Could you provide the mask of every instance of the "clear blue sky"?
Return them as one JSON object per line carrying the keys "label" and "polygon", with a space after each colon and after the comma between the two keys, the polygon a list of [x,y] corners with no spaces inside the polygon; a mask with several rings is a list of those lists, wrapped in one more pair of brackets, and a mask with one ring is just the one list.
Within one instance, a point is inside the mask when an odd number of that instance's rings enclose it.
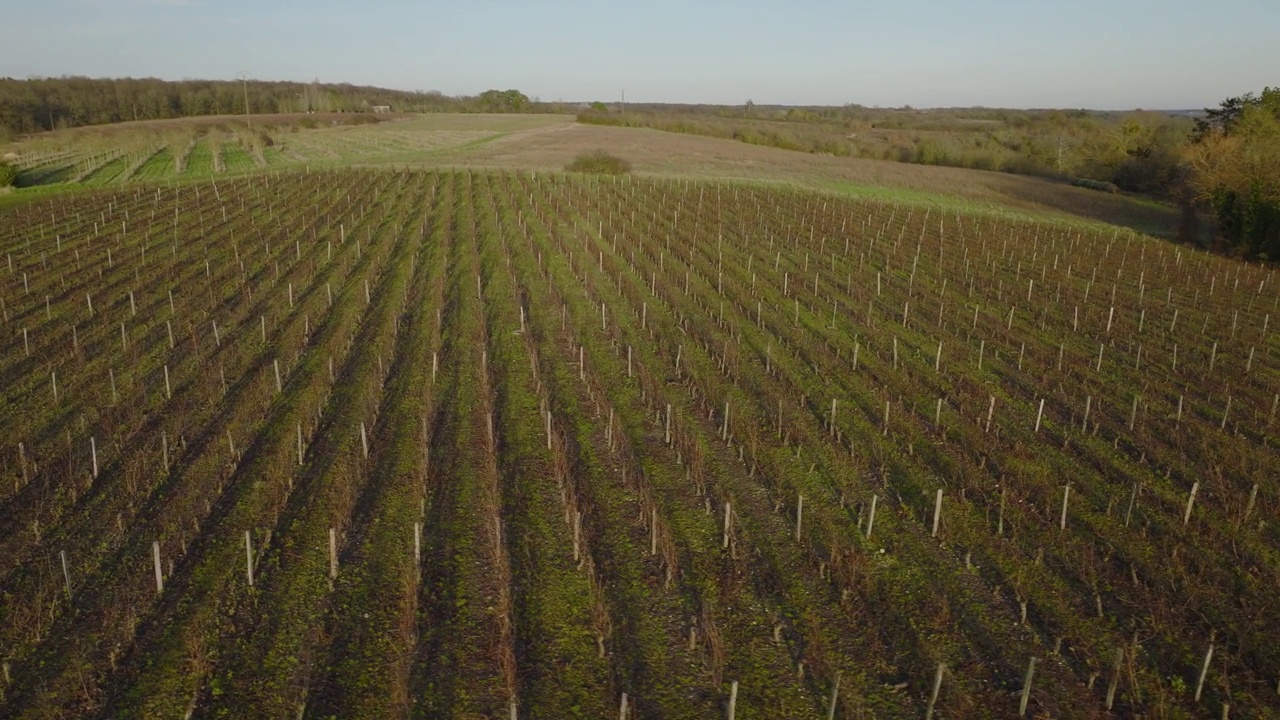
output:
{"label": "clear blue sky", "polygon": [[334,0],[4,0],[0,13],[0,76],[62,75],[233,78],[242,70],[257,78],[349,82],[460,95],[513,87],[544,100],[614,100],[624,88],[629,102],[679,102],[883,105],[1132,108],[1190,108],[1214,105],[1225,97],[1280,84],[1280,0],[766,0],[644,0],[628,2],[573,0],[338,1]]}

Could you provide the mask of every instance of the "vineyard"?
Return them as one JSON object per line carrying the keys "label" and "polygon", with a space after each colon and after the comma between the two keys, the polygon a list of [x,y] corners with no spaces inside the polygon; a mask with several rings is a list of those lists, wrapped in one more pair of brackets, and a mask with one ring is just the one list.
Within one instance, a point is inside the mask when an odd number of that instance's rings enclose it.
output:
{"label": "vineyard", "polygon": [[[1279,342],[1269,333],[1280,295],[1273,269],[1226,260],[1102,225],[1044,221],[750,185],[506,171],[311,170],[166,186],[135,184],[22,205],[0,223],[3,409],[0,419],[0,717],[559,718],[1280,717],[1280,627]],[[173,158],[111,159],[136,176]]]}
{"label": "vineyard", "polygon": [[116,186],[136,182],[204,180],[291,168],[300,170],[368,165],[436,164],[510,134],[543,128],[557,120],[547,116],[422,116],[385,123],[367,115],[338,114],[257,116],[247,124],[243,118],[224,117],[163,121],[155,123],[88,127],[25,138],[0,150],[20,170],[19,185],[30,186],[62,183],[91,187]]}

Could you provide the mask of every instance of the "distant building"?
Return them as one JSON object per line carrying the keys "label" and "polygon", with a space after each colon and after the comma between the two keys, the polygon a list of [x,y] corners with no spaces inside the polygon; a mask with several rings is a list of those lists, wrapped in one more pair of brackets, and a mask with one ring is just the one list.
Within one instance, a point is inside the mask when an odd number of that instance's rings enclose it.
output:
{"label": "distant building", "polygon": [[372,105],[372,111],[376,114],[383,114],[391,112],[391,107],[386,105]]}

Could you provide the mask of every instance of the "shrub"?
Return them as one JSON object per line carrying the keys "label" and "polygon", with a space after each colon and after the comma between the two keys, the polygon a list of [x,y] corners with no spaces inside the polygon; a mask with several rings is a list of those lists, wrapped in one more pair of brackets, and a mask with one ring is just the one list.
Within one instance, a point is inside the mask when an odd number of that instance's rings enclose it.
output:
{"label": "shrub", "polygon": [[1074,178],[1071,182],[1072,185],[1089,189],[1111,193],[1115,193],[1119,192],[1119,187],[1114,183],[1083,178]]}
{"label": "shrub", "polygon": [[564,168],[568,171],[575,172],[601,174],[620,175],[628,173],[631,168],[630,163],[603,150],[597,150],[592,152],[580,154]]}
{"label": "shrub", "polygon": [[5,161],[0,161],[0,188],[4,188],[12,186],[16,184],[19,171],[17,167]]}

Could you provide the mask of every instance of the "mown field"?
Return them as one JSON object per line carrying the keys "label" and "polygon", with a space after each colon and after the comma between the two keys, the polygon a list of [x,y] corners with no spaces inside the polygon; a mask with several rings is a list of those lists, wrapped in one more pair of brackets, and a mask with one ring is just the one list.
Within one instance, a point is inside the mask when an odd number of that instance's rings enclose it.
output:
{"label": "mown field", "polygon": [[1280,344],[1269,331],[1280,300],[1273,269],[1212,257],[1111,227],[946,210],[787,189],[649,178],[602,179],[530,171],[310,170],[169,186],[141,184],[32,202],[3,214],[0,493],[0,717],[95,717],[736,718],[1219,717],[1280,717],[1280,545],[1277,431]]}

